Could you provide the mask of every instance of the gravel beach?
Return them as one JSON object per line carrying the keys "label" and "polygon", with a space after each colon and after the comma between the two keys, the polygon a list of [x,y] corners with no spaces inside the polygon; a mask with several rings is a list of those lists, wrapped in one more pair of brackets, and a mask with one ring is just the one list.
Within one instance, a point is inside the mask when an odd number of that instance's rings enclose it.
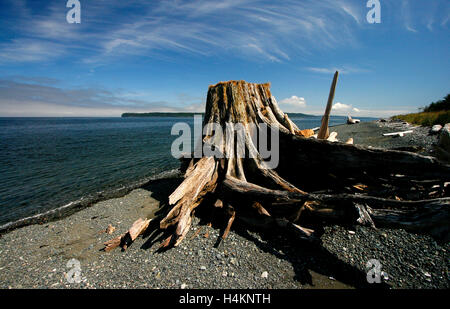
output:
{"label": "gravel beach", "polygon": [[[237,220],[233,226],[227,239],[218,245],[222,224],[207,226],[201,217],[194,216],[191,230],[180,246],[163,252],[158,250],[162,234],[155,234],[140,236],[124,253],[119,249],[106,253],[101,250],[105,241],[121,234],[139,217],[152,218],[158,211],[160,205],[180,182],[180,178],[174,177],[152,181],[122,197],[102,201],[80,211],[55,221],[26,226],[0,235],[0,288],[167,288],[171,289],[234,288],[292,289],[329,288],[347,289],[356,288],[449,288],[450,244],[437,241],[430,236],[414,234],[402,230],[374,229],[358,226],[345,226],[329,225],[324,227],[321,245],[302,243],[281,233],[266,234],[262,232],[249,230]],[[415,127],[414,133],[399,137],[383,137],[382,133],[409,130],[412,126],[399,122],[377,122],[343,125],[329,128],[338,133],[338,139],[343,141],[352,136],[356,144],[395,149],[415,146],[416,151],[431,156],[438,137],[428,135],[429,128]],[[368,284],[366,263],[373,258],[380,262],[384,277],[381,283]],[[74,272],[80,274],[81,282],[71,283]],[[117,228],[111,235],[104,232],[109,224]]]}

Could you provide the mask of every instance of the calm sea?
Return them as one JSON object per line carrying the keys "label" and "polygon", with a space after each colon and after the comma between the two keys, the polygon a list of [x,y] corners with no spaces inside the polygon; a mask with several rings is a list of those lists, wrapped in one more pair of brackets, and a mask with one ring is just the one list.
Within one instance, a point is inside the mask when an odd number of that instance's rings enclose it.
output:
{"label": "calm sea", "polygon": [[[17,220],[75,203],[81,200],[92,200],[110,196],[111,192],[136,187],[152,178],[162,178],[174,173],[179,166],[179,161],[171,156],[171,144],[178,136],[171,136],[172,125],[177,122],[186,122],[193,126],[193,117],[186,118],[176,117],[151,117],[147,118],[0,118],[0,227]],[[321,117],[308,117],[296,118],[291,118],[301,129],[319,127]],[[330,120],[330,125],[345,123],[346,118],[334,116]],[[369,121],[373,118],[361,118],[362,121]]]}

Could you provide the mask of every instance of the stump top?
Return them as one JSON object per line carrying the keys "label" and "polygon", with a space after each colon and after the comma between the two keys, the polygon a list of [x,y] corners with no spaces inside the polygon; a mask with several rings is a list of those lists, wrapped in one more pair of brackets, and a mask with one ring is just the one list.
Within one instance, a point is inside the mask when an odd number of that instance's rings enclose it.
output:
{"label": "stump top", "polygon": [[248,84],[261,85],[261,86],[270,88],[270,82],[260,84],[256,83],[250,83],[243,80],[232,80],[228,81],[221,81],[213,85],[211,85],[210,84],[209,89],[221,86],[226,86],[231,85],[236,86],[240,84]]}

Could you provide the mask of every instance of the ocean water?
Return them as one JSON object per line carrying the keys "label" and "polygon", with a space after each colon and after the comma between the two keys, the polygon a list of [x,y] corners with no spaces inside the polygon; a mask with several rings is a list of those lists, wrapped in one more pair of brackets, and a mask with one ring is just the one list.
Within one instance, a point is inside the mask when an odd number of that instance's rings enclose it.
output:
{"label": "ocean water", "polygon": [[[153,178],[164,177],[174,172],[179,166],[179,161],[171,156],[171,144],[178,136],[171,136],[171,127],[177,122],[185,122],[193,127],[193,117],[149,117],[147,118],[0,118],[0,229],[9,223],[83,200],[106,198],[111,193],[126,187],[133,188]],[[292,119],[301,129],[319,127],[321,117],[293,117]],[[330,125],[345,123],[346,118],[334,116],[330,120]],[[374,120],[371,118],[360,118],[364,121]]]}

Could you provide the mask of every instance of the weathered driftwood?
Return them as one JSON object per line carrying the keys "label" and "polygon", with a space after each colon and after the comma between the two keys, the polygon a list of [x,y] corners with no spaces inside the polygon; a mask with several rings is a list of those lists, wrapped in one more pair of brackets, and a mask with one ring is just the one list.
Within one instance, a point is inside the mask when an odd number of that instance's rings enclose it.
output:
{"label": "weathered driftwood", "polygon": [[326,108],[318,134],[318,139],[327,139],[329,136],[329,128],[328,128],[330,113],[331,113],[332,105],[334,97],[339,73],[336,71],[334,75],[333,81],[330,90],[329,97],[327,103]]}
{"label": "weathered driftwood", "polygon": [[[317,239],[314,230],[308,227],[310,223],[327,221],[342,222],[378,227],[405,228],[414,231],[437,233],[441,236],[447,236],[450,219],[449,209],[450,199],[445,197],[446,191],[442,185],[434,199],[405,200],[406,195],[393,196],[391,192],[407,192],[412,186],[427,196],[432,190],[432,186],[450,181],[450,166],[434,158],[407,152],[371,148],[338,142],[333,143],[324,139],[305,138],[299,129],[279,107],[269,88],[269,84],[255,84],[242,81],[221,82],[209,87],[203,126],[214,122],[225,129],[227,123],[242,123],[244,140],[237,148],[235,132],[224,131],[218,138],[212,129],[206,129],[198,146],[214,145],[215,153],[223,156],[204,155],[200,158],[183,159],[184,180],[169,197],[168,211],[160,222],[160,229],[167,230],[169,236],[161,243],[161,247],[177,246],[186,236],[189,230],[194,209],[200,206],[213,208],[216,214],[223,213],[227,219],[222,238],[226,238],[234,221],[238,220],[263,228],[280,228],[303,239]],[[268,169],[250,129],[250,124],[259,127],[265,125],[279,133],[279,166],[275,169]],[[330,110],[337,78],[337,73],[334,78],[326,110]],[[325,114],[320,134],[328,137],[328,122]],[[387,188],[391,190],[384,197],[378,194]],[[247,155],[243,158],[238,155],[242,150]],[[397,177],[398,173],[405,177]]]}
{"label": "weathered driftwood", "polygon": [[338,141],[337,136],[338,135],[337,132],[331,132],[326,140],[330,142],[336,142]]}
{"label": "weathered driftwood", "polygon": [[347,119],[347,124],[353,124],[360,123],[360,120],[358,119],[354,119],[350,116],[348,116]]}
{"label": "weathered driftwood", "polygon": [[390,133],[386,133],[382,135],[385,136],[397,136],[397,135],[401,137],[402,137],[406,134],[413,133],[413,130],[408,130],[406,131],[396,132]]}
{"label": "weathered driftwood", "polygon": [[104,243],[105,247],[104,246],[104,251],[108,252],[120,246],[121,246],[123,250],[126,250],[129,245],[140,235],[143,234],[149,225],[151,219],[144,219],[140,218],[136,220],[127,232],[108,241]]}

